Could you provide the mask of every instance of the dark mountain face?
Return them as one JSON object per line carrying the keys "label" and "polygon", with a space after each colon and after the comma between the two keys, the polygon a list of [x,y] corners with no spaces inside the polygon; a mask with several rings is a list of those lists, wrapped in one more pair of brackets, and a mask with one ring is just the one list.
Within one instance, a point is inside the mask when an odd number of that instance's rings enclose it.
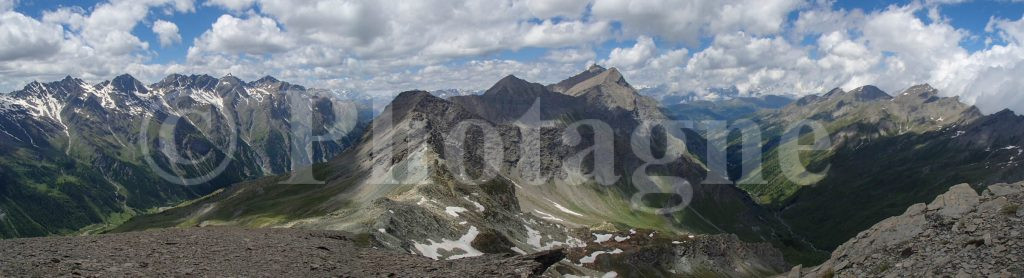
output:
{"label": "dark mountain face", "polygon": [[[0,188],[0,237],[18,237],[70,233],[96,223],[123,221],[133,214],[204,195],[229,184],[265,175],[282,173],[291,170],[294,151],[289,144],[295,140],[289,130],[298,123],[291,116],[291,102],[311,101],[310,107],[324,99],[320,93],[266,78],[250,85],[230,76],[219,79],[204,75],[171,75],[156,84],[146,86],[128,74],[92,86],[74,77],[51,83],[33,83],[0,99]],[[362,109],[355,106],[333,108],[328,104],[312,111],[309,122],[327,126],[352,126],[353,134],[330,141],[314,143],[304,163],[321,162],[341,152],[361,129],[351,123],[339,124],[345,120],[342,109]],[[305,97],[289,99],[285,92]],[[164,154],[178,152],[177,159]],[[181,164],[175,161],[199,162]]]}

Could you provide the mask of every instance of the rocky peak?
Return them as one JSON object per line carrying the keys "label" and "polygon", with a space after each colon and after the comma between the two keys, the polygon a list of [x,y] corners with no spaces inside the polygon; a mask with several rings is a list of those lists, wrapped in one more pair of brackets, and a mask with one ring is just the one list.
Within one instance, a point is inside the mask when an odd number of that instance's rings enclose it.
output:
{"label": "rocky peak", "polygon": [[83,83],[81,80],[75,79],[68,76],[62,80],[48,83],[43,83],[38,81],[34,81],[25,86],[22,90],[12,92],[10,95],[16,98],[37,98],[35,99],[48,98],[63,99],[81,90]]}
{"label": "rocky peak", "polygon": [[233,86],[244,84],[244,82],[240,79],[230,74],[229,74],[219,79],[221,83],[221,84],[225,84]]}
{"label": "rocky peak", "polygon": [[926,84],[920,84],[912,86],[902,92],[900,96],[906,96],[910,95],[917,96],[934,96],[938,94],[938,90],[929,85],[930,84],[924,83]]}
{"label": "rocky peak", "polygon": [[1023,118],[1020,116],[1016,115],[1016,113],[1009,109],[1004,109],[992,114],[993,119],[994,118],[1001,119],[1014,119]]}
{"label": "rocky peak", "polygon": [[503,78],[493,85],[491,89],[488,90],[488,92],[495,88],[512,86],[526,84],[530,83],[511,74]]}
{"label": "rocky peak", "polygon": [[532,98],[537,97],[546,90],[543,85],[529,82],[513,75],[509,75],[502,79],[486,91],[485,91],[484,96],[493,97],[501,96],[502,97],[515,97]]}
{"label": "rocky peak", "polygon": [[550,90],[555,92],[564,93],[574,86],[578,84],[594,77],[606,71],[604,67],[595,64],[592,65],[586,70],[580,73],[569,78],[554,84],[547,86]]}
{"label": "rocky peak", "polygon": [[793,105],[798,106],[803,106],[808,105],[823,98],[817,95],[808,95],[798,99],[798,100],[793,103]]}
{"label": "rocky peak", "polygon": [[396,96],[389,105],[393,115],[393,120],[397,121],[409,113],[414,111],[429,112],[435,107],[437,103],[446,103],[446,101],[435,96],[426,91],[420,90],[402,92]]}
{"label": "rocky peak", "polygon": [[617,69],[613,67],[598,74],[575,85],[566,91],[565,94],[576,96],[582,95],[598,87],[603,87],[616,88],[615,93],[638,95],[635,90],[628,83],[623,76]]}
{"label": "rocky peak", "polygon": [[216,86],[218,80],[212,76],[206,75],[194,75],[186,76],[179,74],[173,74],[168,76],[158,83],[153,86],[157,88],[183,88],[188,89],[211,90]]}
{"label": "rocky peak", "polygon": [[80,85],[83,83],[85,83],[81,80],[76,78],[74,78],[69,75],[63,79],[59,82],[65,85]]}
{"label": "rocky peak", "polygon": [[837,87],[824,94],[823,97],[827,98],[832,96],[837,95],[845,94],[846,92],[842,89],[838,87]]}
{"label": "rocky peak", "polygon": [[269,75],[267,75],[255,81],[248,83],[247,85],[256,87],[261,86],[266,87],[264,86],[269,86],[282,85],[282,83],[287,84],[287,83],[281,81]]}
{"label": "rocky peak", "polygon": [[874,86],[870,85],[866,85],[855,89],[849,92],[856,100],[864,101],[887,100],[891,99],[892,97],[880,89]]}
{"label": "rocky peak", "polygon": [[276,83],[280,82],[279,80],[269,75],[267,75],[256,81],[254,82],[257,83]]}
{"label": "rocky peak", "polygon": [[905,90],[899,94],[898,98],[902,100],[913,100],[917,102],[927,103],[936,101],[941,99],[938,95],[938,90],[932,87],[928,84],[918,84],[920,85],[915,85]]}
{"label": "rocky peak", "polygon": [[144,94],[148,93],[148,89],[142,83],[132,76],[128,74],[123,74],[116,77],[111,81],[110,85],[118,91],[122,92],[133,93],[133,92],[137,93]]}

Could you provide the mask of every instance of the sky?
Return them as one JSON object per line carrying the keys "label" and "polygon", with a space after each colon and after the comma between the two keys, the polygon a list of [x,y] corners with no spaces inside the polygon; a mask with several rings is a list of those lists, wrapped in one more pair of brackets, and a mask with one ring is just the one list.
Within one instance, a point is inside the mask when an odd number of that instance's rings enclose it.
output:
{"label": "sky", "polygon": [[413,89],[485,89],[508,73],[538,83],[552,83],[572,75],[595,63],[620,69],[632,85],[656,91],[712,97],[721,88],[734,88],[746,95],[775,94],[802,95],[823,93],[838,86],[847,90],[873,84],[892,94],[915,84],[929,83],[946,96],[957,96],[989,113],[1003,109],[1024,110],[1024,2],[1017,0],[973,1],[969,0],[863,1],[793,0],[495,0],[480,1],[428,0],[108,0],[76,1],[0,0],[0,91],[13,91],[32,81],[54,81],[69,75],[97,83],[126,72],[150,84],[172,73],[228,75],[251,81],[267,75],[306,86],[374,94],[390,94]]}

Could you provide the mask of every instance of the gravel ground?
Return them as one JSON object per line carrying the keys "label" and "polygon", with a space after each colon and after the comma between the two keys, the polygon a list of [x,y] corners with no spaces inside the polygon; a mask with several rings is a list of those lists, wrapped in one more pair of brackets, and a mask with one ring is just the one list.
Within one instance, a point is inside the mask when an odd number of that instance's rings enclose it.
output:
{"label": "gravel ground", "polygon": [[103,235],[0,240],[0,277],[44,277],[67,276],[108,277],[182,277],[187,276],[210,277],[238,276],[253,277],[454,277],[524,277],[542,273],[549,265],[562,259],[564,255],[561,250],[525,256],[491,255],[448,261],[435,261],[421,256],[359,246],[352,235],[340,232],[291,229],[249,229],[219,227],[213,228],[170,229]]}

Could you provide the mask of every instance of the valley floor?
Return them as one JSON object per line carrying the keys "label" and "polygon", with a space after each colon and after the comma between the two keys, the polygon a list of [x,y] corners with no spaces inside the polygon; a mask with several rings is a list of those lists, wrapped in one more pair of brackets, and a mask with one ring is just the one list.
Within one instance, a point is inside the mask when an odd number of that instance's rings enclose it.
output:
{"label": "valley floor", "polygon": [[450,261],[435,261],[421,256],[373,248],[356,236],[340,232],[291,229],[247,229],[218,227],[212,228],[169,229],[91,236],[12,239],[0,241],[0,277],[46,277],[69,276],[106,277],[172,276],[267,277],[526,277],[535,271],[543,272],[549,264],[561,260],[564,255],[557,251],[530,256],[490,255]]}

